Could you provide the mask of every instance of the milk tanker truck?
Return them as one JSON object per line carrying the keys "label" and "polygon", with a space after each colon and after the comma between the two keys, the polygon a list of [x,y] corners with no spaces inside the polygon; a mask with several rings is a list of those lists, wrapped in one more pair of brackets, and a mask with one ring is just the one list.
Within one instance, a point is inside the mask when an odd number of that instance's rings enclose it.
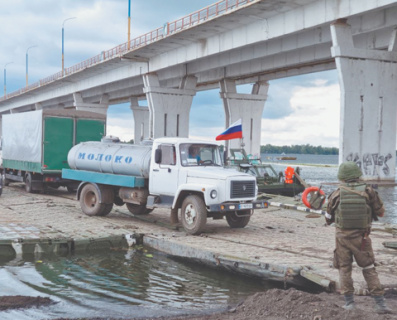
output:
{"label": "milk tanker truck", "polygon": [[254,210],[268,207],[267,201],[256,201],[257,191],[256,180],[253,176],[223,167],[222,158],[218,145],[207,142],[182,138],[158,138],[148,145],[134,145],[120,143],[106,137],[99,142],[83,142],[73,147],[68,154],[68,162],[70,169],[63,169],[62,178],[81,181],[77,190],[77,198],[84,213],[90,216],[105,216],[112,210],[113,206],[126,204],[129,211],[135,215],[147,214],[155,208],[170,208],[172,221],[177,221],[179,208],[182,225],[188,234],[200,234],[206,224],[207,218],[221,219],[225,217],[231,228],[242,228],[247,225]]}

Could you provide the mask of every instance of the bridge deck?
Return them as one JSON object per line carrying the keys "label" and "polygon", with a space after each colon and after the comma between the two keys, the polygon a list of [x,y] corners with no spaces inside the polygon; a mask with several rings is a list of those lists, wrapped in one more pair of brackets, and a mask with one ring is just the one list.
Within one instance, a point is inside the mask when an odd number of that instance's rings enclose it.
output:
{"label": "bridge deck", "polygon": [[[56,244],[69,244],[74,241],[73,248],[89,251],[90,244],[95,243],[98,248],[106,241],[112,245],[121,243],[124,235],[130,234],[143,235],[144,243],[172,255],[190,258],[215,267],[223,267],[237,272],[285,282],[306,285],[308,279],[332,290],[338,287],[338,271],[330,267],[334,246],[334,228],[324,226],[323,217],[298,211],[284,209],[277,207],[261,210],[257,210],[248,226],[243,229],[230,229],[225,220],[209,220],[205,232],[202,236],[187,236],[181,226],[169,224],[169,213],[165,210],[157,209],[147,216],[133,217],[124,206],[114,208],[108,217],[88,217],[81,213],[77,200],[63,189],[51,190],[49,194],[26,194],[21,183],[5,188],[0,199],[0,250],[2,257],[12,251],[11,246],[16,252],[27,253],[36,251],[60,251]],[[392,228],[378,223],[374,227],[372,238],[382,284],[386,287],[397,287],[397,257],[395,249],[385,248],[381,243],[393,241]],[[354,275],[357,291],[364,292],[365,284],[359,269],[355,267]]]}

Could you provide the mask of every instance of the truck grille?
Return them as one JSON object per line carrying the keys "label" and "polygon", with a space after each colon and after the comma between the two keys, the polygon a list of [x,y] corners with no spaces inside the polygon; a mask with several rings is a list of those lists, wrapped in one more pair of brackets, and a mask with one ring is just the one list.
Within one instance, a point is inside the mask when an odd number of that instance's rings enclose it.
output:
{"label": "truck grille", "polygon": [[255,181],[250,180],[252,181],[231,181],[231,193],[230,195],[231,199],[238,198],[247,198],[254,197],[255,195]]}

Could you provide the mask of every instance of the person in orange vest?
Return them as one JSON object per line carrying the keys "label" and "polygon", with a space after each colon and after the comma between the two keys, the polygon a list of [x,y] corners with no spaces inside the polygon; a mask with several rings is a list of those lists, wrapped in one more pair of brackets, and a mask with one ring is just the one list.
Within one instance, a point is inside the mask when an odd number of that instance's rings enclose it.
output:
{"label": "person in orange vest", "polygon": [[293,180],[295,172],[293,168],[291,167],[287,167],[285,171],[285,183],[290,184],[292,184],[294,181]]}

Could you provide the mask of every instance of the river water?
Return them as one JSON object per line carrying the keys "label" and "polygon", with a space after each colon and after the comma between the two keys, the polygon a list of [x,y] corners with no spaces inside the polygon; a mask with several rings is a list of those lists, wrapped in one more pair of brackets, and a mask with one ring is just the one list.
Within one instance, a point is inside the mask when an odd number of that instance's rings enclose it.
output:
{"label": "river water", "polygon": [[[63,317],[77,318],[86,317],[112,317],[116,318],[139,317],[155,317],[180,314],[209,312],[223,309],[240,301],[256,292],[279,286],[278,284],[255,280],[218,270],[214,270],[204,266],[173,259],[162,253],[147,248],[140,247],[132,249],[94,255],[76,255],[65,257],[54,256],[50,257],[39,256],[26,257],[9,261],[0,261],[0,296],[13,295],[45,296],[55,300],[56,304],[44,307],[21,310],[0,311],[0,320],[10,320],[53,319]],[[301,175],[309,184],[322,187],[327,195],[337,187],[331,183],[336,183],[338,156],[295,155],[298,159],[287,164],[283,161],[273,161],[277,155],[262,155],[263,161],[272,163],[276,171],[284,171],[288,165],[301,167]],[[397,187],[379,187],[378,191],[384,201],[387,212],[383,221],[397,224],[397,210],[394,206],[397,202]]]}
{"label": "river water", "polygon": [[[280,161],[275,159],[281,155],[269,154],[261,154],[262,162],[271,163],[277,172],[282,171],[289,165],[293,167],[299,166],[301,170],[301,177],[309,184],[316,186],[322,186],[322,190],[328,195],[337,188],[338,156],[336,155],[315,155],[287,154],[298,159],[291,161]],[[377,190],[383,201],[386,210],[385,217],[381,218],[381,222],[397,224],[397,187],[393,186],[378,186]],[[395,172],[397,173],[397,167]]]}

